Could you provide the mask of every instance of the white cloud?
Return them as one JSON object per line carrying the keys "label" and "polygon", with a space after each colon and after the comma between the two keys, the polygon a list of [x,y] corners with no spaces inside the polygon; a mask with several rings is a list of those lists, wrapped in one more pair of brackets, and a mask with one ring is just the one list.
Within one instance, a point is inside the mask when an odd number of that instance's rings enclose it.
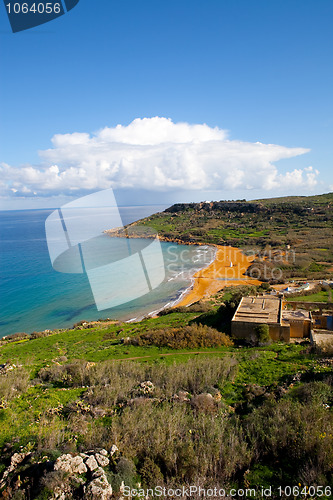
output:
{"label": "white cloud", "polygon": [[291,188],[311,188],[316,185],[319,172],[311,167],[280,173],[274,163],[280,160],[294,157],[309,152],[304,148],[290,148],[273,144],[251,143],[228,139],[227,132],[216,127],[212,128],[204,124],[173,123],[170,119],[156,117],[135,120],[127,126],[118,125],[113,128],[105,128],[92,135],[86,133],[58,134],[52,138],[53,148],[39,152],[41,164],[37,166],[28,165],[17,168],[4,163],[0,165],[1,182],[0,187],[1,193],[16,196],[46,196],[62,194],[72,195],[79,191],[90,191],[109,188],[129,188],[165,191],[181,189],[186,190],[260,189],[271,190],[287,186]]}

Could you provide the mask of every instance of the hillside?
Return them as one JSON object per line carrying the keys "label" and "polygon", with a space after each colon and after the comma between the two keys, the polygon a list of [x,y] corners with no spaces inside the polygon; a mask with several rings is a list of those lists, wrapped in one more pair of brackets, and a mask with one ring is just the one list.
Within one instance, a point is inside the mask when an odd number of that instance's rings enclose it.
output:
{"label": "hillside", "polygon": [[117,499],[122,481],[134,488],[139,481],[144,488],[159,485],[170,487],[193,484],[209,487],[235,488],[273,486],[273,498],[279,498],[277,486],[319,484],[328,488],[322,498],[329,498],[328,489],[332,481],[333,439],[332,403],[332,361],[326,354],[313,351],[307,342],[300,344],[276,344],[247,347],[234,345],[228,336],[230,318],[242,295],[256,292],[251,287],[230,288],[206,303],[164,312],[157,318],[150,318],[137,323],[122,323],[113,321],[82,323],[69,330],[36,333],[29,337],[19,334],[2,341],[0,348],[0,488],[3,498],[57,499],[56,492],[67,492],[66,498],[111,498],[107,495],[99,497],[91,494],[94,487],[110,493],[110,484]]}
{"label": "hillside", "polygon": [[253,249],[267,260],[273,260],[272,251],[280,250],[285,251],[287,246],[294,252],[292,261],[278,263],[285,277],[316,278],[332,277],[333,263],[333,193],[323,195],[304,197],[290,197],[248,201],[228,201],[193,203],[178,203],[159,213],[129,225],[127,229],[140,236],[149,236],[149,228],[157,231],[161,239],[189,243],[206,243],[239,247],[245,250]]}

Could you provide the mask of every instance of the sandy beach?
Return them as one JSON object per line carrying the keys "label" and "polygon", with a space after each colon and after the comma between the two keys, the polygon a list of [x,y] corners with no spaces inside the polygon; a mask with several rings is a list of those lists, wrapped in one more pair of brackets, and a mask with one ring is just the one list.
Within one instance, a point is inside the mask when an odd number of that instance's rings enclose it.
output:
{"label": "sandy beach", "polygon": [[233,285],[248,284],[258,285],[261,283],[257,280],[243,275],[253,260],[253,256],[249,257],[244,254],[240,249],[228,246],[220,246],[216,245],[217,250],[215,260],[205,268],[196,273],[193,277],[194,281],[193,285],[175,306],[187,306],[203,298],[207,298],[216,293],[227,286]]}

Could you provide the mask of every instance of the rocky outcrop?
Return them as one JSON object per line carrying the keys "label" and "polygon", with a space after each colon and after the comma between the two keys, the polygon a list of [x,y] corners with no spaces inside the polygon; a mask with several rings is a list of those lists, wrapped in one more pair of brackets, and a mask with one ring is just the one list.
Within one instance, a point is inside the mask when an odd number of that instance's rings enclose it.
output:
{"label": "rocky outcrop", "polygon": [[108,481],[107,477],[103,468],[99,467],[93,472],[92,479],[87,486],[84,487],[84,500],[107,500],[111,498],[112,494],[112,488]]}
{"label": "rocky outcrop", "polygon": [[[73,474],[82,474],[86,473],[88,469],[81,456],[73,456],[69,454],[65,454],[57,459],[54,465],[54,470],[60,470],[66,473]],[[89,459],[91,458],[93,457],[89,457]]]}
{"label": "rocky outcrop", "polygon": [[92,454],[85,462],[91,472],[92,472],[98,468],[98,464],[94,456]]}
{"label": "rocky outcrop", "polygon": [[46,490],[52,492],[52,496],[49,496],[50,500],[64,500],[68,498],[81,498],[85,500],[109,500],[112,496],[112,487],[108,480],[107,474],[109,470],[110,461],[114,462],[119,456],[117,445],[113,445],[109,451],[105,449],[89,450],[82,453],[65,453],[52,462],[45,455],[40,462],[33,453],[14,453],[10,460],[10,464],[3,474],[0,482],[1,498],[13,498],[19,492],[24,497],[29,494],[29,498],[36,498],[30,494],[34,492],[37,496]]}
{"label": "rocky outcrop", "polygon": [[10,465],[4,472],[0,482],[0,489],[1,489],[6,485],[6,481],[8,477],[21,463],[25,461],[25,459],[31,455],[31,453],[13,453],[15,454],[11,457],[11,461]]}

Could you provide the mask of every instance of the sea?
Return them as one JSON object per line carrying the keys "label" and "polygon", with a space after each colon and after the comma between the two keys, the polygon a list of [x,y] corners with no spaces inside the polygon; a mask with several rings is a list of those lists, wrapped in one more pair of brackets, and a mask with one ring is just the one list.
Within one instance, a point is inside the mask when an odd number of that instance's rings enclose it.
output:
{"label": "sea", "polygon": [[[123,303],[108,309],[98,310],[86,272],[74,274],[56,271],[53,267],[50,259],[45,230],[45,222],[54,209],[39,209],[37,210],[22,210],[0,211],[0,338],[18,332],[28,332],[68,328],[80,321],[89,321],[109,318],[124,321],[135,321],[177,303],[193,283],[193,275],[214,260],[215,248],[207,246],[185,245],[169,242],[161,242],[161,246],[165,269],[165,278],[161,283],[149,292],[134,300],[121,299]],[[164,210],[167,206],[144,206],[118,207],[123,224],[127,224]],[[104,235],[105,252],[113,238]],[[118,285],[116,281],[109,284],[116,291]],[[122,280],[121,272],[118,279]]]}

